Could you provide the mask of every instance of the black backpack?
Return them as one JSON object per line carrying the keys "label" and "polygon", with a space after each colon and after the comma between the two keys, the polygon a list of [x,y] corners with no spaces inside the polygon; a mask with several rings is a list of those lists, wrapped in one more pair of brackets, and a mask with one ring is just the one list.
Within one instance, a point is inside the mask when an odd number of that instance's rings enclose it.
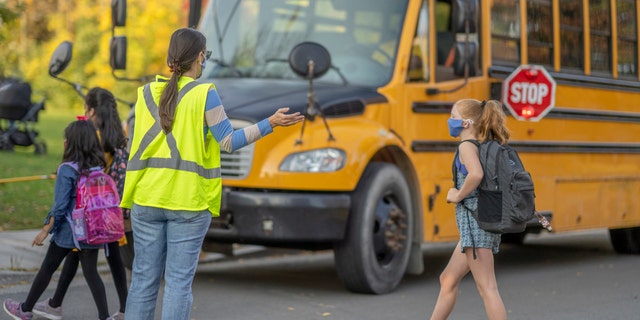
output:
{"label": "black backpack", "polygon": [[[524,231],[528,222],[535,217],[535,198],[533,181],[529,173],[525,169],[516,151],[506,144],[502,145],[496,140],[488,140],[482,143],[475,140],[465,140],[473,143],[479,148],[479,158],[484,172],[484,176],[478,188],[478,205],[476,210],[470,210],[481,228],[486,231],[499,234],[508,233],[518,233]],[[457,170],[454,163],[454,183],[457,177]]]}

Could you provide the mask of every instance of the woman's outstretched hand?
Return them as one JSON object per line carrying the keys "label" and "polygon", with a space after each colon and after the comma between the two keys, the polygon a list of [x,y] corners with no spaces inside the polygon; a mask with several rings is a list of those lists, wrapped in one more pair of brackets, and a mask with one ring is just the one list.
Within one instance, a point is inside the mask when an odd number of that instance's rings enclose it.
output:
{"label": "woman's outstretched hand", "polygon": [[290,109],[287,107],[283,108],[279,108],[273,115],[268,118],[270,124],[272,128],[279,126],[289,126],[295,124],[304,120],[304,115],[301,115],[299,111],[291,114],[285,114]]}

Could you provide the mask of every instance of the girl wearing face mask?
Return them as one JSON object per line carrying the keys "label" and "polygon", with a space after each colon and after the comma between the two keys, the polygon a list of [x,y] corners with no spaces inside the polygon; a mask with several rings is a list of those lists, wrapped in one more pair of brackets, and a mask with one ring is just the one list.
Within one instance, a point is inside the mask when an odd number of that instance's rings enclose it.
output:
{"label": "girl wearing face mask", "polygon": [[483,177],[483,170],[479,161],[478,147],[469,140],[481,142],[491,139],[506,144],[509,138],[509,132],[505,125],[505,115],[499,101],[480,101],[473,99],[463,99],[454,104],[448,124],[450,135],[461,140],[453,163],[457,169],[456,186],[448,191],[446,202],[456,204],[455,213],[460,239],[446,267],[440,276],[440,292],[430,319],[447,319],[455,304],[459,284],[463,277],[471,272],[483,302],[488,319],[507,319],[505,307],[499,293],[495,275],[493,254],[498,252],[500,241],[500,235],[485,231],[480,228],[469,210],[476,210],[478,197],[477,189]]}

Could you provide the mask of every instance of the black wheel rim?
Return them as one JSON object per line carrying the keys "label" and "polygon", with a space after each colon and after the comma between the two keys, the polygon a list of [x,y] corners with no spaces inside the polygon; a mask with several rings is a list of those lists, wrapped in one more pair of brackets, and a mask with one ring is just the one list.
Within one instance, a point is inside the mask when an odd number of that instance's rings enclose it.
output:
{"label": "black wheel rim", "polygon": [[378,262],[382,267],[393,263],[396,257],[401,257],[402,253],[405,249],[407,244],[407,229],[408,223],[406,214],[398,204],[397,200],[391,193],[380,198],[375,208],[374,224],[373,229],[373,242],[375,255]]}

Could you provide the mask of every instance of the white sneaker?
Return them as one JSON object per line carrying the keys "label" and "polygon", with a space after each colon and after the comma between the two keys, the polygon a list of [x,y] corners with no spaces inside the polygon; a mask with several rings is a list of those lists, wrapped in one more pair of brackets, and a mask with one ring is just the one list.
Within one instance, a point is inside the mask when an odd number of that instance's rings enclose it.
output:
{"label": "white sneaker", "polygon": [[37,302],[34,306],[32,311],[34,315],[38,315],[38,316],[53,320],[62,320],[62,306],[55,308],[51,307],[49,303],[50,299],[44,300],[46,301]]}

